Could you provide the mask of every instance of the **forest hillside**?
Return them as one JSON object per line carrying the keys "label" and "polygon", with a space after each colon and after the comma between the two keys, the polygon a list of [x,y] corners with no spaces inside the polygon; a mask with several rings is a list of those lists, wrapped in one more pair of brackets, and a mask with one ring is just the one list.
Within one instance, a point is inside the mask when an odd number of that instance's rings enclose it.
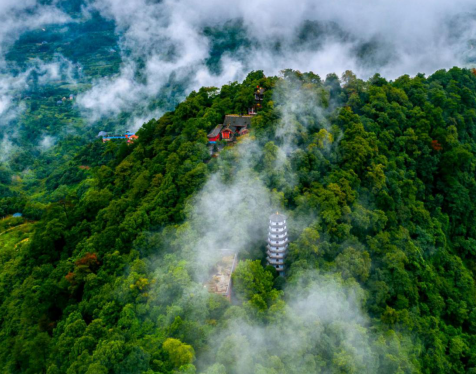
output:
{"label": "forest hillside", "polygon": [[[242,83],[231,83],[219,88],[205,87],[191,93],[175,110],[143,124],[134,143],[95,140],[82,147],[70,161],[45,183],[53,185],[49,204],[20,193],[0,198],[0,216],[10,216],[0,224],[0,364],[3,373],[91,374],[224,373],[476,373],[476,240],[476,178],[476,76],[468,69],[455,68],[430,75],[403,76],[390,82],[378,75],[364,82],[348,70],[341,78],[332,73],[324,79],[315,74],[286,70],[278,77],[267,77],[260,71],[251,72]],[[256,86],[265,88],[262,108],[252,120],[251,131],[232,146],[221,144],[211,149],[206,136],[228,114],[244,114],[253,103]],[[268,216],[277,210],[288,216],[290,241],[286,277],[279,277],[273,267],[266,266],[265,251]],[[204,290],[203,283],[223,247],[236,251],[240,260],[233,276],[233,301]],[[23,217],[9,217],[18,210]]]}

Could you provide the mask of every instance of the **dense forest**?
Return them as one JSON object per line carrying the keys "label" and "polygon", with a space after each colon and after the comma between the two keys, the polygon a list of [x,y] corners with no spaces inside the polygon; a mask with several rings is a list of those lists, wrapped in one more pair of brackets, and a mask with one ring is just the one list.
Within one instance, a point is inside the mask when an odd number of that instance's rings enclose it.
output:
{"label": "dense forest", "polygon": [[[278,77],[267,77],[260,71],[250,73],[242,83],[231,83],[220,88],[206,87],[190,94],[176,109],[143,125],[135,143],[92,141],[84,146],[62,167],[40,181],[49,191],[49,202],[19,193],[0,198],[0,217],[20,211],[24,217],[0,220],[0,365],[4,373],[90,374],[215,373],[476,373],[475,223],[476,77],[471,70],[455,68],[430,75],[404,76],[390,82],[378,75],[364,82],[348,70],[341,78],[332,73],[323,80],[315,74],[286,70]],[[244,113],[253,102],[255,86],[266,88],[263,107],[253,119],[251,133],[211,156],[206,136],[226,115]],[[277,208],[288,216],[291,238],[286,277],[280,277],[265,261],[267,218]],[[226,246],[239,252],[240,261],[233,276],[234,298],[230,301],[203,289],[203,278],[220,248]],[[11,176],[0,170],[0,181],[6,183]]]}

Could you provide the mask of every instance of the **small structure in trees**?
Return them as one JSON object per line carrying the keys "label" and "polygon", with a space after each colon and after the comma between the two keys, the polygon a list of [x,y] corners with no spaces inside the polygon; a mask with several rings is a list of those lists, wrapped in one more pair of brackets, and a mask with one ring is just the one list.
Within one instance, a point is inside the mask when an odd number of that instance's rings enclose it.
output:
{"label": "small structure in trees", "polygon": [[256,115],[258,110],[262,109],[262,102],[264,98],[264,95],[265,89],[259,86],[257,86],[257,88],[255,92],[254,93],[254,103],[252,107],[248,108],[248,114],[251,115]]}
{"label": "small structure in trees", "polygon": [[110,134],[104,131],[100,131],[97,136],[98,137],[102,138],[103,143],[104,143],[111,140],[118,139],[126,139],[129,144],[134,142],[138,137],[137,135],[129,131],[127,131],[123,134]]}
{"label": "small structure in trees", "polygon": [[212,271],[209,279],[204,286],[209,292],[224,296],[230,300],[231,298],[232,285],[231,276],[236,267],[237,259],[237,254],[226,250],[223,250],[224,254],[222,258],[217,262]]}

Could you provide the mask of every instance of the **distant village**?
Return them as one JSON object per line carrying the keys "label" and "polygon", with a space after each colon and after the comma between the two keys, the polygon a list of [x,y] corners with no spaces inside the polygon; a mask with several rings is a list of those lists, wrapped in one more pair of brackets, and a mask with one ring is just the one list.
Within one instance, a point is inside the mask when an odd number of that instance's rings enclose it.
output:
{"label": "distant village", "polygon": [[57,105],[63,105],[64,102],[69,101],[73,101],[74,97],[74,95],[72,94],[70,94],[69,98],[64,97],[60,100],[57,101]]}

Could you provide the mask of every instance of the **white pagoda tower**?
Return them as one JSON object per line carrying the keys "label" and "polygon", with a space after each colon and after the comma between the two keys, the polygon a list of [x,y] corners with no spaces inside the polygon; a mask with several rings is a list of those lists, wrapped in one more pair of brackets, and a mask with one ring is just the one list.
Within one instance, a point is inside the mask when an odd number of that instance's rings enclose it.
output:
{"label": "white pagoda tower", "polygon": [[273,266],[277,270],[279,275],[284,276],[284,262],[288,246],[288,240],[286,220],[286,216],[276,213],[269,216],[269,227],[267,251],[267,260],[269,265]]}

